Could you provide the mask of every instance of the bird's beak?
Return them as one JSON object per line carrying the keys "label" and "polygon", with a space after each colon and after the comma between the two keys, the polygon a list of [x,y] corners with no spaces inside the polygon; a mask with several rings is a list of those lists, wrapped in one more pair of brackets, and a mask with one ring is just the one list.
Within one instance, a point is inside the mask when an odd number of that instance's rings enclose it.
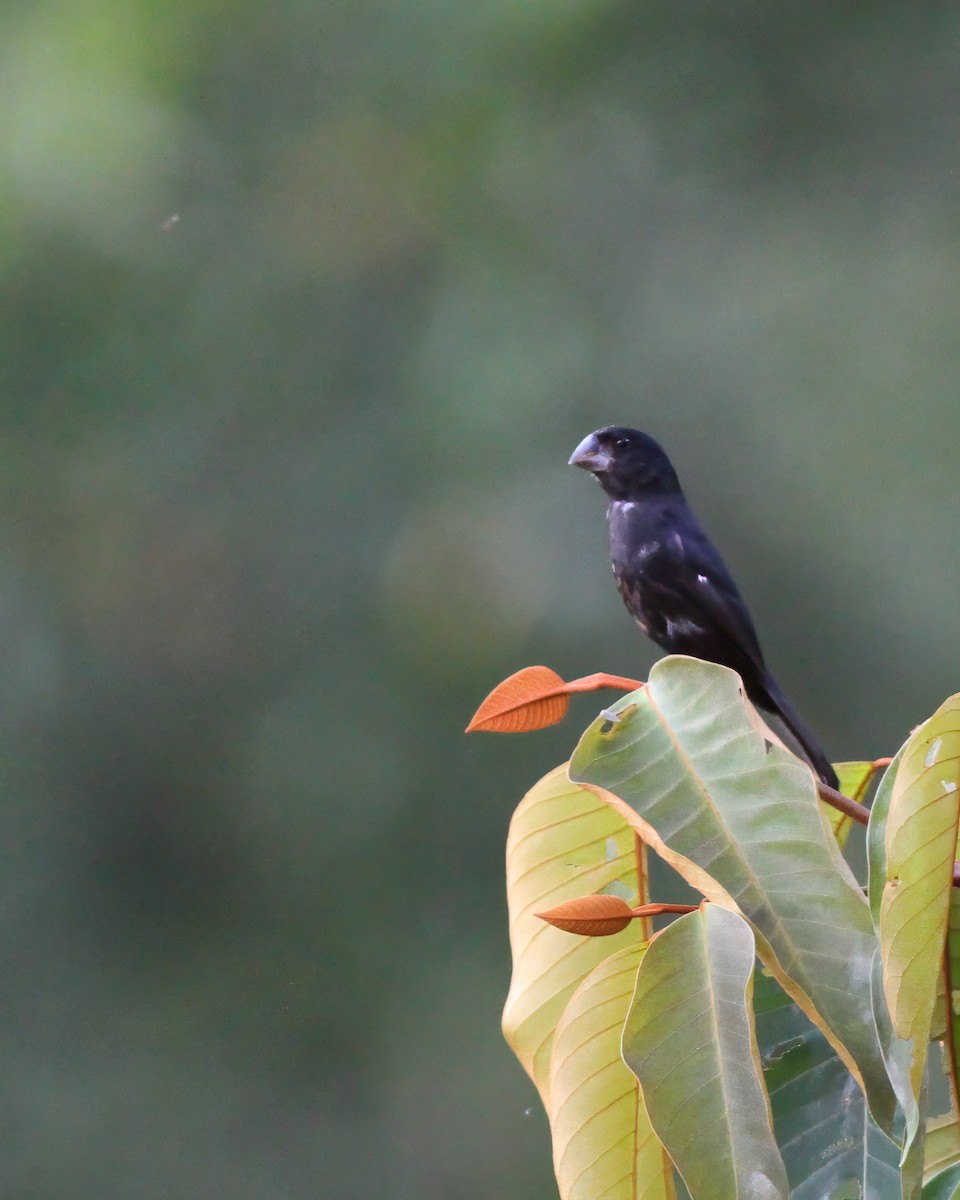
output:
{"label": "bird's beak", "polygon": [[608,469],[611,464],[611,454],[602,447],[595,434],[590,434],[578,445],[568,461],[568,465],[580,467],[594,473],[602,472]]}

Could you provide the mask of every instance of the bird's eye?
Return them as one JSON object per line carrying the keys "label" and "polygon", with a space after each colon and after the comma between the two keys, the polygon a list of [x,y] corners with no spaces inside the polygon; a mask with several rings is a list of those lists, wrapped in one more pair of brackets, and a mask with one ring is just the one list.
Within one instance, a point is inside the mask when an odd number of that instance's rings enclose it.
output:
{"label": "bird's eye", "polygon": [[628,446],[630,443],[630,439],[626,437],[622,437],[615,440],[615,448],[622,448]]}

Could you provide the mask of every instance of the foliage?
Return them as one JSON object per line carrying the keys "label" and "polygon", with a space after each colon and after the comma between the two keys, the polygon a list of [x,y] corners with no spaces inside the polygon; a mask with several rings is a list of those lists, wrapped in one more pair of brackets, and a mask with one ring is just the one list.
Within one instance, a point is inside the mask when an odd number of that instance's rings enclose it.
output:
{"label": "foliage", "polygon": [[551,1193],[545,1123],[494,1021],[509,961],[499,900],[503,836],[515,801],[538,774],[569,757],[562,725],[537,737],[535,772],[522,739],[461,739],[471,702],[520,663],[546,661],[571,678],[604,664],[645,679],[652,650],[636,637],[610,583],[598,504],[562,465],[582,432],[614,419],[651,430],[670,448],[752,608],[777,677],[837,745],[879,755],[956,687],[955,382],[960,364],[956,120],[960,6],[803,2],[678,5],[656,0],[459,4],[428,1],[13,0],[0,6],[2,117],[0,390],[4,655],[0,663],[5,997],[1,1195],[62,1200],[228,1195],[230,1200],[541,1196]]}
{"label": "foliage", "polygon": [[[507,865],[514,975],[504,1017],[505,1035],[538,1087],[551,1124],[555,1171],[562,1200],[631,1200],[689,1194],[692,1200],[916,1199],[960,1195],[960,1151],[955,1024],[960,933],[954,878],[960,803],[960,697],[953,697],[913,733],[894,760],[838,765],[847,801],[822,785],[775,737],[746,699],[735,672],[677,655],[658,662],[645,685],[608,675],[566,683],[544,667],[519,672],[488,697],[471,727],[521,731],[563,717],[568,693],[607,686],[632,689],[590,724],[569,762],[538,782],[520,805],[511,828]],[[651,898],[645,848],[650,847],[703,897],[699,906],[659,905]],[[928,1046],[941,1041],[952,1106],[947,1116],[932,1116],[928,1096]],[[862,887],[842,854],[853,820],[868,821],[869,887]],[[859,802],[885,767],[870,817]],[[656,934],[651,919],[666,912],[684,913]]]}

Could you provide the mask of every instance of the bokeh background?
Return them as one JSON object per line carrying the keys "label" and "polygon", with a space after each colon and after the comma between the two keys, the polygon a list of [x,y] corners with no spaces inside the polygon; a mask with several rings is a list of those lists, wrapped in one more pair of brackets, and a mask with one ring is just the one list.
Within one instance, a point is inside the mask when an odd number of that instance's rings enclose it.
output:
{"label": "bokeh background", "polygon": [[0,12],[0,630],[0,1062],[0,1194],[38,1199],[552,1198],[547,1125],[498,1031],[509,971],[501,856],[510,811],[527,785],[563,758],[602,700],[581,698],[563,728],[512,739],[461,734],[489,687],[522,665],[545,662],[566,675],[645,672],[654,655],[622,610],[609,577],[600,491],[564,462],[582,435],[616,420],[658,435],[743,587],[779,678],[836,758],[886,754],[960,682],[957,648],[960,245],[960,10],[947,5],[551,0],[380,0],[7,0]]}

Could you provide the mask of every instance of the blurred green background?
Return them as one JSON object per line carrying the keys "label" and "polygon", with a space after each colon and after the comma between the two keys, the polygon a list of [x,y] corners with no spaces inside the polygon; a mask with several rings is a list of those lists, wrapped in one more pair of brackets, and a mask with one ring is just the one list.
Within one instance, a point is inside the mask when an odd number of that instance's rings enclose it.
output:
{"label": "blurred green background", "polygon": [[3,951],[0,1194],[20,1198],[552,1198],[546,1122],[498,1030],[509,973],[501,863],[508,816],[525,787],[563,758],[602,700],[582,697],[564,727],[528,737],[461,736],[476,703],[507,673],[542,661],[566,675],[645,672],[655,654],[623,612],[608,572],[601,493],[565,460],[584,433],[615,420],[659,436],[749,600],[774,672],[836,758],[886,754],[960,682],[956,649],[960,227],[960,10],[938,5],[562,0],[468,4],[209,0],[8,0],[0,13],[0,420],[0,824]]}

